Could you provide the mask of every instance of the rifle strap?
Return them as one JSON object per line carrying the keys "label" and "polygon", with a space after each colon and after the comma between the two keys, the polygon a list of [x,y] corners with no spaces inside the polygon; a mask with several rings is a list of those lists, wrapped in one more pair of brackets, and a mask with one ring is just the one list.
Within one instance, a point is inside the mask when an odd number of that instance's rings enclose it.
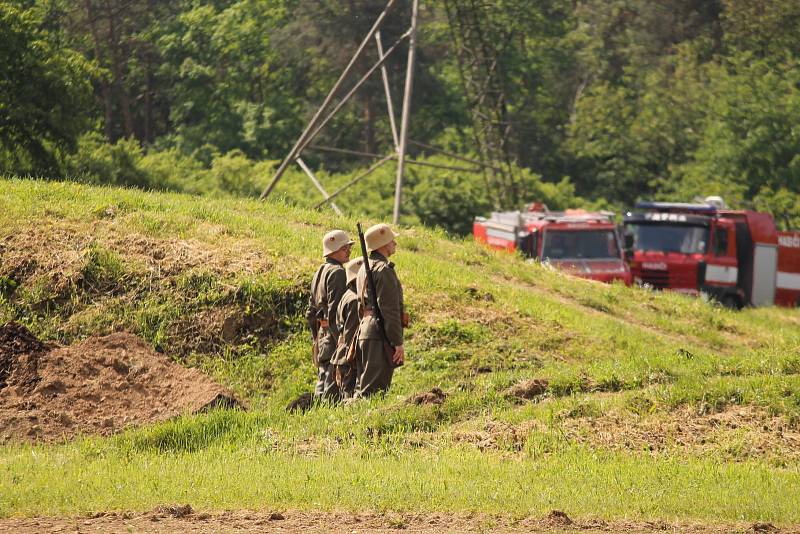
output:
{"label": "rifle strap", "polygon": [[355,365],[355,355],[357,350],[358,342],[358,332],[356,332],[352,340],[350,345],[347,349],[346,356],[346,361],[348,365]]}
{"label": "rifle strap", "polygon": [[358,295],[359,302],[361,306],[362,314],[362,319],[364,315],[363,313],[366,309],[365,296],[368,284],[368,279],[365,278],[364,283],[359,292]]}

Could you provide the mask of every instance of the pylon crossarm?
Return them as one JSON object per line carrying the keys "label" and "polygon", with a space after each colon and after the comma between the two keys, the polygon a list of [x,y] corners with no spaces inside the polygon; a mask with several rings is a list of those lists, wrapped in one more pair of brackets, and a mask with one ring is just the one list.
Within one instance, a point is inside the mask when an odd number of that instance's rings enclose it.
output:
{"label": "pylon crossarm", "polygon": [[[387,110],[395,151],[399,151],[399,141],[395,119],[395,116],[388,74],[388,71],[384,63],[381,67],[381,72],[385,95],[387,106]],[[379,58],[383,58],[385,54],[384,54],[381,34],[379,30],[375,35],[376,44],[379,56]]]}
{"label": "pylon crossarm", "polygon": [[458,154],[438,148],[434,146],[412,140],[408,140],[410,144],[445,155],[453,159],[496,170],[500,170],[498,167],[482,161],[464,157]]}
{"label": "pylon crossarm", "polygon": [[366,158],[379,159],[384,157],[383,155],[379,154],[340,148],[313,144],[306,147],[307,149],[311,150],[336,153],[361,157]]}
{"label": "pylon crossarm", "polygon": [[382,159],[375,163],[363,173],[359,175],[335,191],[326,199],[318,203],[315,207],[317,209],[354,185],[362,179],[368,176],[387,162],[396,158],[396,154],[391,154],[383,157]]}
{"label": "pylon crossarm", "polygon": [[475,168],[471,168],[454,166],[442,164],[432,163],[424,161],[414,160],[410,159],[406,159],[405,163],[409,165],[414,165],[435,168],[457,171],[464,172],[476,173],[480,173],[481,169],[479,167]]}
{"label": "pylon crossarm", "polygon": [[[318,180],[302,159],[298,157],[296,160],[298,164],[321,193],[326,200],[326,201],[330,199],[330,195],[326,191]],[[339,215],[343,215],[342,212],[335,203],[329,202],[332,209]]]}

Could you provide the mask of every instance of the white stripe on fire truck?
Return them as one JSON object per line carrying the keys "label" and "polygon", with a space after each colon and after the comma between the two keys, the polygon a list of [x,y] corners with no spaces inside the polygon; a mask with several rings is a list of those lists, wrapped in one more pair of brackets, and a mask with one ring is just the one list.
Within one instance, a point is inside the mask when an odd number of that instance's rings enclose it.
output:
{"label": "white stripe on fire truck", "polygon": [[734,284],[737,282],[738,274],[738,270],[736,267],[732,267],[715,265],[707,265],[705,279],[709,282],[715,282],[729,284]]}
{"label": "white stripe on fire truck", "polygon": [[502,239],[502,240],[514,242],[516,235],[513,231],[504,230],[492,228],[487,228],[486,232],[488,237],[492,237]]}
{"label": "white stripe on fire truck", "polygon": [[784,272],[779,271],[777,274],[776,286],[781,289],[800,290],[800,274]]}

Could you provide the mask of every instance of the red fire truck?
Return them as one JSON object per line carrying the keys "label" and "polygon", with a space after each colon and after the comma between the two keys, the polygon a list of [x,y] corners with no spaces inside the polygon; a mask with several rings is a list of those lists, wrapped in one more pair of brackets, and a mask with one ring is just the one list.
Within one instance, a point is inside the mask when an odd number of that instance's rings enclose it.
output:
{"label": "red fire truck", "polygon": [[619,234],[610,212],[588,212],[583,210],[549,211],[542,203],[534,203],[525,211],[493,212],[489,218],[477,217],[474,222],[473,233],[476,240],[487,244],[491,247],[511,251],[519,250],[525,256],[547,262],[556,267],[581,277],[606,282],[618,280],[630,286],[632,279],[631,272],[625,260]]}
{"label": "red fire truck", "polygon": [[800,306],[800,232],[778,232],[771,215],[752,211],[727,210],[711,204],[699,204],[640,202],[634,212],[627,213],[624,219],[625,232],[631,268],[635,281],[659,289],[667,289],[693,294],[706,293],[727,306],[737,308],[747,305],[758,306],[769,305]]}

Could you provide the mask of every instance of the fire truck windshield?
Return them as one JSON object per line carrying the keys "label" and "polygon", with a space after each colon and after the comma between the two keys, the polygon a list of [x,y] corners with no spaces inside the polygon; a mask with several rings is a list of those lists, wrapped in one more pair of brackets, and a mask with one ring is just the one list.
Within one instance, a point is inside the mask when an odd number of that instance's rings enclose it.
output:
{"label": "fire truck windshield", "polygon": [[543,239],[542,258],[555,260],[566,259],[620,259],[619,249],[615,233],[611,230],[574,230],[570,231],[546,230]]}
{"label": "fire truck windshield", "polygon": [[626,228],[633,236],[635,250],[673,252],[687,254],[705,254],[707,247],[709,231],[707,227],[703,226],[672,224],[645,224],[627,223]]}

